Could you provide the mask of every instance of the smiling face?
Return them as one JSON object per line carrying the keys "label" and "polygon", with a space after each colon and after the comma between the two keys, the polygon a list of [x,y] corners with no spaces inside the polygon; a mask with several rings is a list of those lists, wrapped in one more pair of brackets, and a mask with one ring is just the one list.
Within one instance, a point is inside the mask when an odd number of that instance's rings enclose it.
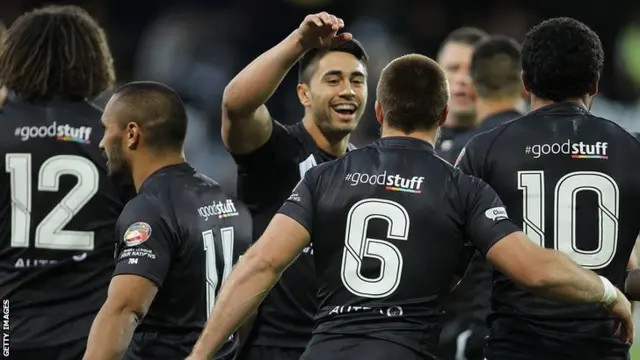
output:
{"label": "smiling face", "polygon": [[364,64],[351,54],[345,52],[333,51],[325,54],[313,65],[315,70],[308,83],[298,84],[298,93],[301,103],[311,112],[318,127],[326,133],[350,133],[355,129],[364,111],[367,99],[366,69]]}

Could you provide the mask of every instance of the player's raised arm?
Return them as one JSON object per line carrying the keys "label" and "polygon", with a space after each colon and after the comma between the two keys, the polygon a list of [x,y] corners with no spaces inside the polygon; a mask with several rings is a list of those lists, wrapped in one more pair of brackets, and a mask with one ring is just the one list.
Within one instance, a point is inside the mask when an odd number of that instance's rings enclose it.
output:
{"label": "player's raised arm", "polygon": [[245,253],[221,288],[212,313],[188,360],[202,360],[209,359],[258,307],[269,291],[278,280],[283,272],[296,258],[309,243],[314,207],[310,183],[310,170],[298,184],[282,207],[272,220],[258,241]]}
{"label": "player's raised arm", "polygon": [[272,130],[270,116],[265,104],[275,91],[288,72],[308,49],[332,46],[351,39],[351,34],[347,33],[336,34],[343,27],[345,22],[335,16],[324,12],[316,14],[308,15],[297,29],[277,45],[261,55],[244,68],[227,86],[224,91],[222,105],[222,139],[229,150],[233,153],[239,155],[250,153],[267,142]]}
{"label": "player's raised arm", "polygon": [[493,189],[479,179],[466,177],[470,191],[468,198],[466,234],[497,269],[520,285],[537,295],[551,300],[584,303],[601,303],[616,315],[622,319],[625,331],[621,332],[623,339],[630,342],[633,338],[633,326],[630,303],[622,293],[605,278],[581,267],[575,263],[567,256],[558,251],[543,249],[532,241],[511,222],[503,205]]}

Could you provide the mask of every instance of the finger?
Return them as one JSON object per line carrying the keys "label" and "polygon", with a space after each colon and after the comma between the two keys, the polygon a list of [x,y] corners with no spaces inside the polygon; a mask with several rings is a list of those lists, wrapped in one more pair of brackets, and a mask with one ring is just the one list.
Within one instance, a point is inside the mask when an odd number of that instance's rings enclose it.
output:
{"label": "finger", "polygon": [[344,27],[344,23],[343,19],[339,18],[337,18],[339,28],[343,28]]}
{"label": "finger", "polygon": [[305,19],[305,23],[312,23],[319,27],[323,26],[323,23],[319,16],[315,15],[308,15]]}
{"label": "finger", "polygon": [[331,25],[331,20],[329,14],[326,12],[322,12],[318,14],[318,16],[323,23],[323,24],[327,25]]}
{"label": "finger", "polygon": [[346,32],[344,33],[340,33],[333,37],[332,42],[332,43],[337,45],[341,44],[345,42],[353,39],[353,35],[350,33]]}
{"label": "finger", "polygon": [[633,343],[634,337],[634,326],[633,319],[630,317],[626,319],[626,329],[628,341],[630,344]]}
{"label": "finger", "polygon": [[331,27],[332,27],[332,30],[337,31],[339,28],[338,18],[333,15],[329,15]]}

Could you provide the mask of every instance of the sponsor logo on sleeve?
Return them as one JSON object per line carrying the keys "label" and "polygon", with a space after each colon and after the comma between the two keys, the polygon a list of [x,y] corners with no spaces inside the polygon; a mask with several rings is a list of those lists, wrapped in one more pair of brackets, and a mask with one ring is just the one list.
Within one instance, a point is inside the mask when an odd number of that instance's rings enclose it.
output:
{"label": "sponsor logo on sleeve", "polygon": [[503,207],[495,207],[489,209],[485,211],[485,216],[489,219],[493,221],[498,221],[508,219],[508,216],[505,208]]}
{"label": "sponsor logo on sleeve", "polygon": [[143,243],[150,238],[152,230],[150,225],[144,222],[136,222],[128,227],[124,235],[123,239],[126,246],[131,247],[139,245]]}

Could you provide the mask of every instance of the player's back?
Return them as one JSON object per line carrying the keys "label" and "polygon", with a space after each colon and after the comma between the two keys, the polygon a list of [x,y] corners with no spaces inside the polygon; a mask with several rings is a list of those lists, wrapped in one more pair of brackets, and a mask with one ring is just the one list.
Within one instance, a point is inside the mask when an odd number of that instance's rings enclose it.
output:
{"label": "player's back", "polygon": [[0,111],[0,133],[3,139],[0,143],[4,173],[0,181],[0,298],[9,300],[12,350],[37,348],[56,345],[87,337],[93,318],[106,298],[106,292],[113,269],[114,231],[117,218],[124,205],[123,194],[107,176],[105,162],[97,146],[103,134],[100,122],[102,111],[88,102],[72,102],[54,101],[44,104],[36,104],[10,98]]}
{"label": "player's back", "polygon": [[399,138],[384,138],[369,146],[351,152],[338,160],[311,170],[314,177],[318,176],[317,192],[321,196],[315,200],[315,212],[312,239],[316,269],[320,281],[319,296],[321,302],[311,347],[323,336],[344,336],[356,339],[379,339],[400,345],[430,358],[430,352],[436,348],[440,329],[440,296],[448,291],[454,274],[461,262],[469,262],[463,241],[465,205],[459,190],[463,175],[442,159],[434,155],[432,146],[421,140],[403,137]]}
{"label": "player's back", "polygon": [[[513,221],[522,225],[529,238],[545,247],[559,250],[570,256],[577,263],[606,277],[619,288],[623,288],[626,266],[640,228],[637,217],[640,212],[640,170],[636,164],[640,154],[640,143],[631,135],[611,121],[595,117],[578,105],[561,103],[546,107],[477,137],[467,148],[468,165],[461,164],[464,170],[480,177],[492,186],[504,202]],[[491,320],[492,325],[489,355],[513,347],[532,356],[538,351],[558,355],[562,358],[600,359],[619,356],[623,359],[627,349],[614,334],[614,323],[607,311],[597,305],[567,305],[540,299],[521,289],[502,274],[497,273],[494,283]]]}
{"label": "player's back", "polygon": [[[147,233],[162,233],[168,238],[166,254],[127,246],[120,254],[119,261],[128,260],[133,268],[145,264],[136,262],[141,258],[150,255],[170,257],[160,260],[168,266],[168,270],[144,320],[137,328],[127,354],[128,359],[160,358],[165,359],[182,359],[188,355],[204,327],[215,300],[215,296],[223,280],[231,271],[233,265],[252,242],[252,221],[248,211],[243,205],[225,193],[216,182],[195,170],[187,163],[162,168],[151,175],[140,188],[138,196],[129,203],[123,212],[122,218],[138,211],[149,211],[150,206],[165,222],[158,228],[150,228]],[[233,353],[237,345],[237,336],[218,355]]]}

